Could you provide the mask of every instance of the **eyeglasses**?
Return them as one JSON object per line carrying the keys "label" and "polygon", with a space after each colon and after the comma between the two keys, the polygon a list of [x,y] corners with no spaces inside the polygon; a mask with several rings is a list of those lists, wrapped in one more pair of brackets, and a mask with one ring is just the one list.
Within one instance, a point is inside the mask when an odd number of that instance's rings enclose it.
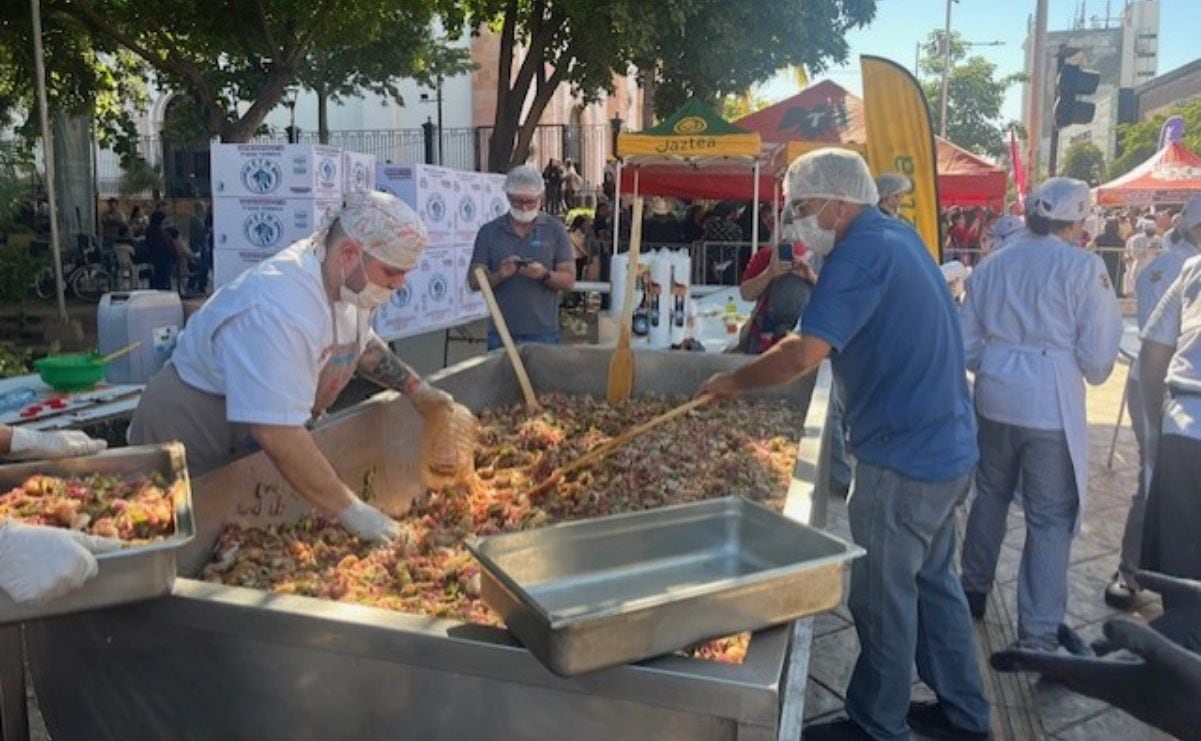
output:
{"label": "eyeglasses", "polygon": [[820,211],[820,207],[815,208],[817,202],[813,199],[799,199],[789,203],[788,207],[794,220],[798,220]]}
{"label": "eyeglasses", "polygon": [[537,208],[541,202],[541,198],[537,196],[525,197],[508,194],[507,197],[510,204],[527,209]]}

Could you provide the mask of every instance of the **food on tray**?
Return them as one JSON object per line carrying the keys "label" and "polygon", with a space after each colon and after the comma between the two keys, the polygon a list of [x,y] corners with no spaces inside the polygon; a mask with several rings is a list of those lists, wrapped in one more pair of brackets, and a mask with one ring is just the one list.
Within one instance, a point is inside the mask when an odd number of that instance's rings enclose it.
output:
{"label": "food on tray", "polygon": [[0,519],[12,518],[25,523],[72,529],[103,537],[117,538],[131,545],[167,538],[174,530],[174,484],[168,484],[159,473],[131,478],[93,474],[77,478],[37,475],[30,477],[20,486],[0,495]]}
{"label": "food on tray", "polygon": [[[462,545],[466,538],[737,494],[782,510],[796,456],[796,441],[804,421],[799,409],[779,401],[735,401],[708,406],[639,437],[590,468],[576,472],[532,502],[524,493],[560,466],[631,427],[676,407],[682,399],[640,398],[614,405],[590,397],[543,396],[544,409],[535,413],[519,407],[490,410],[480,414],[479,445],[475,455],[476,481],[428,493],[400,520],[407,542],[374,548],[356,539],[335,523],[308,516],[294,524],[261,528],[227,527],[218,540],[212,562],[203,570],[203,579],[226,584],[350,602],[477,623],[500,625],[499,617],[481,601],[479,566]],[[737,662],[744,657],[748,639],[745,634],[708,643],[690,652],[697,657]]]}

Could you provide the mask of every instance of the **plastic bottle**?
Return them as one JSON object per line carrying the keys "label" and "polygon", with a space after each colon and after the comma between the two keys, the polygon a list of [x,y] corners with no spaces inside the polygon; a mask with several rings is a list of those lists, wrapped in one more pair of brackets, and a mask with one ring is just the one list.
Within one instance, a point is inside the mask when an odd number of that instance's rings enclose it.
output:
{"label": "plastic bottle", "polygon": [[38,398],[38,394],[36,390],[31,388],[18,388],[0,394],[0,412],[5,412],[24,407],[32,403]]}

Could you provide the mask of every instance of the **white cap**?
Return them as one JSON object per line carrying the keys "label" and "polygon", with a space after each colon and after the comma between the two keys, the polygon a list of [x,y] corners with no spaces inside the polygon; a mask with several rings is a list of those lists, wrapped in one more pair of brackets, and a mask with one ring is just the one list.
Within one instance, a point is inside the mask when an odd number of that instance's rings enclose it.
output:
{"label": "white cap", "polygon": [[959,260],[952,260],[942,264],[940,268],[946,282],[950,283],[957,280],[964,280],[969,276],[970,272],[968,268]]}
{"label": "white cap", "polygon": [[1082,222],[1089,214],[1090,189],[1084,181],[1063,177],[1053,177],[1043,182],[1033,193],[1027,203],[1027,211],[1049,220],[1068,222]]}
{"label": "white cap", "polygon": [[504,192],[507,194],[523,196],[543,196],[545,185],[541,173],[534,167],[530,165],[521,165],[512,169],[507,173],[504,183]]}
{"label": "white cap", "polygon": [[874,180],[876,185],[880,200],[894,195],[908,193],[913,187],[912,181],[905,175],[898,173],[884,173]]}
{"label": "white cap", "polygon": [[1188,230],[1201,226],[1201,195],[1193,195],[1186,203],[1180,215],[1180,222],[1178,227]]}
{"label": "white cap", "polygon": [[364,192],[348,195],[337,217],[342,230],[351,238],[359,242],[365,253],[396,268],[410,270],[416,267],[418,260],[428,243],[427,232],[417,213],[400,199],[388,193],[380,192]]}
{"label": "white cap", "polygon": [[854,151],[840,148],[827,147],[810,152],[800,157],[788,168],[786,180],[789,199],[793,201],[812,198],[837,200],[867,205],[875,205],[880,200],[874,179],[863,157]]}
{"label": "white cap", "polygon": [[1024,230],[1026,226],[1024,217],[1011,214],[1007,214],[993,222],[988,231],[989,236],[994,240],[998,242],[1002,242]]}
{"label": "white cap", "polygon": [[1144,218],[1139,220],[1136,225],[1137,229],[1144,231],[1157,229],[1157,223],[1152,219]]}

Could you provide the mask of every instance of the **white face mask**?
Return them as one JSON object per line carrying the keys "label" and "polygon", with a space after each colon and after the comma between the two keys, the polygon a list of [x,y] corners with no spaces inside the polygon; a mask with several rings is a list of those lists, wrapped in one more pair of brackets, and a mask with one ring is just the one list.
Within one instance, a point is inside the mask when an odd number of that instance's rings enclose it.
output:
{"label": "white face mask", "polygon": [[393,293],[392,289],[372,283],[366,274],[362,255],[360,252],[359,263],[360,268],[363,272],[365,283],[364,287],[356,292],[344,283],[340,288],[340,300],[365,310],[373,310],[387,302]]}
{"label": "white face mask", "polygon": [[539,212],[537,208],[528,210],[524,210],[511,206],[509,211],[512,218],[519,223],[524,224],[531,223],[537,216]]}
{"label": "white face mask", "polygon": [[823,257],[829,254],[835,246],[836,232],[832,229],[822,229],[818,223],[818,215],[829,205],[830,201],[826,202],[818,212],[809,215],[794,222],[798,235],[805,246],[816,254]]}

